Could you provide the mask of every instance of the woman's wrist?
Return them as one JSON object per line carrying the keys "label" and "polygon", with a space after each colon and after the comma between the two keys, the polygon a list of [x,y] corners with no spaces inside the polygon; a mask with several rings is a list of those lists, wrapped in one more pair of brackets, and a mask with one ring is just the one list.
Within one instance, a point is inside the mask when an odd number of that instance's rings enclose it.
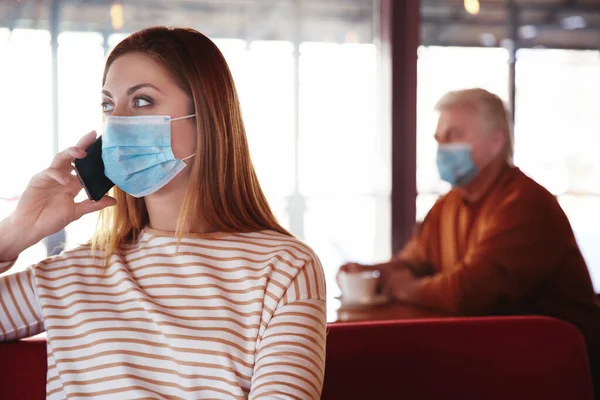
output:
{"label": "woman's wrist", "polygon": [[10,216],[0,221],[0,262],[9,262],[15,260],[21,252],[31,245],[28,230],[27,228],[18,226],[12,222],[11,217]]}

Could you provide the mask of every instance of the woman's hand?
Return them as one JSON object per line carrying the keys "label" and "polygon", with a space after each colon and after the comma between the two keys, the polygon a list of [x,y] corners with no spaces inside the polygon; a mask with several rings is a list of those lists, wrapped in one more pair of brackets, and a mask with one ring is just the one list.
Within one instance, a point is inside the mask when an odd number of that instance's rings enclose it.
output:
{"label": "woman's hand", "polygon": [[49,168],[35,175],[30,181],[27,187],[21,196],[15,209],[8,219],[0,224],[0,261],[6,261],[16,258],[20,252],[44,238],[59,231],[75,220],[86,214],[97,211],[109,206],[116,204],[115,199],[107,196],[96,202],[89,200],[77,203],[74,200],[83,187],[75,175],[71,163],[74,158],[80,159],[86,156],[85,149],[93,143],[96,137],[96,132],[92,131],[80,139],[76,146],[66,149],[55,156]]}

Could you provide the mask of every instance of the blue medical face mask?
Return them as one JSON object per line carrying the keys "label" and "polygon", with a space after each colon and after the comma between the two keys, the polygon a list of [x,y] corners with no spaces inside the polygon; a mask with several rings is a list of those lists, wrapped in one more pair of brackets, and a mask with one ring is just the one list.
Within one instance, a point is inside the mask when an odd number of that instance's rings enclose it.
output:
{"label": "blue medical face mask", "polygon": [[472,146],[468,144],[457,143],[453,144],[439,145],[437,152],[437,166],[441,179],[449,183],[453,186],[463,186],[469,183],[477,175],[479,171],[477,167],[473,162],[472,157]]}
{"label": "blue medical face mask", "polygon": [[192,115],[173,119],[169,116],[110,116],[106,117],[104,132],[102,138],[102,157],[105,169],[105,175],[123,191],[135,197],[142,197],[157,191],[173,179],[186,165],[183,161],[193,157],[195,153],[183,159],[176,159],[173,153],[171,145],[171,122],[196,116]]}

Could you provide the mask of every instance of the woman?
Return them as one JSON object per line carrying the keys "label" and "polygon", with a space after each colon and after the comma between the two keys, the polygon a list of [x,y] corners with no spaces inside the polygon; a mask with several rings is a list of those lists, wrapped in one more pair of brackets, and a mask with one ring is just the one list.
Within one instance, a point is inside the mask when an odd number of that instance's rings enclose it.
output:
{"label": "woman", "polygon": [[102,154],[106,175],[119,186],[98,202],[73,202],[81,186],[71,170],[71,160],[85,158],[85,150],[95,139],[95,132],[84,136],[77,145],[57,155],[48,169],[33,177],[13,213],[0,224],[0,273],[9,269],[20,252],[87,213],[102,209],[100,224],[91,242],[0,280],[0,340],[13,340],[46,331],[48,343],[47,399],[218,398],[284,398],[319,399],[321,391],[325,358],[325,282],[319,260],[310,248],[294,238],[277,223],[262,192],[251,163],[236,90],[224,57],[210,40],[194,30],[157,27],[135,33],[119,44],[107,59],[103,80],[102,106],[105,117]]}

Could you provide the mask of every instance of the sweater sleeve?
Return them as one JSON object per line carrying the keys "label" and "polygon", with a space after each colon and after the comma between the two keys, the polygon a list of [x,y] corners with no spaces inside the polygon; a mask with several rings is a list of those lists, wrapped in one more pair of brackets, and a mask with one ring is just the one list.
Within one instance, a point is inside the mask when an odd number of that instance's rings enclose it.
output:
{"label": "sweater sleeve", "polygon": [[392,257],[392,261],[401,261],[407,264],[414,275],[419,276],[423,276],[433,274],[433,270],[430,251],[432,225],[439,219],[440,211],[442,207],[442,200],[438,200],[429,212],[424,220],[416,229],[410,240]]}
{"label": "sweater sleeve", "polygon": [[409,300],[462,315],[473,315],[489,313],[497,305],[505,301],[513,302],[519,300],[544,279],[552,273],[554,268],[566,257],[574,239],[572,231],[566,216],[555,199],[549,194],[536,193],[525,197],[514,191],[503,200],[492,216],[478,222],[481,226],[481,233],[475,243],[467,251],[463,259],[453,268],[419,280],[408,293]]}
{"label": "sweater sleeve", "polygon": [[318,260],[313,260],[305,265],[292,282],[276,309],[258,346],[249,400],[266,399],[320,399],[324,377],[325,359],[326,310],[325,293],[325,283],[322,268]]}
{"label": "sweater sleeve", "polygon": [[0,274],[2,274],[8,271],[13,267],[16,262],[16,259],[8,262],[0,262]]}
{"label": "sweater sleeve", "polygon": [[35,335],[44,331],[44,326],[38,300],[34,290],[32,270],[29,268],[24,271],[0,277],[0,341],[4,341],[15,340]]}

